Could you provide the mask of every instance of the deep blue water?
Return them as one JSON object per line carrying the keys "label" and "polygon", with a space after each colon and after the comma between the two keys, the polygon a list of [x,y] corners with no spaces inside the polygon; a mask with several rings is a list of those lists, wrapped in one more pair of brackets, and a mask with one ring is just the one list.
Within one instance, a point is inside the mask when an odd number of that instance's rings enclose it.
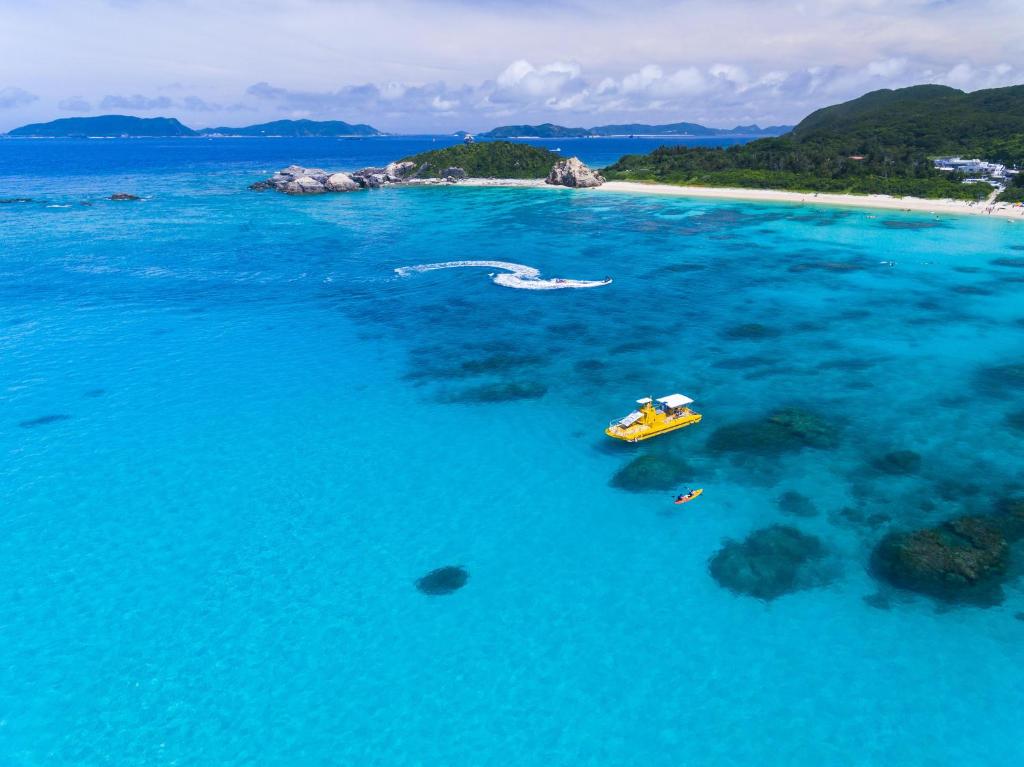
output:
{"label": "deep blue water", "polygon": [[[1024,227],[999,221],[784,205],[757,205],[550,189],[398,188],[306,199],[246,191],[248,182],[291,161],[340,169],[384,162],[432,143],[428,140],[0,141],[0,198],[31,197],[33,202],[0,204],[0,566],[0,763],[15,765],[867,765],[1017,764],[1024,756],[1024,621],[1020,581],[1009,578],[1001,605],[947,607],[879,585],[867,571],[871,548],[885,532],[988,509],[1021,488],[1019,435],[1005,419],[1024,409],[1024,393],[990,370],[1022,360]],[[708,575],[708,562],[724,541],[779,522],[819,537],[836,567],[831,582],[767,602],[727,591]],[[830,428],[830,449],[716,451],[712,438],[722,426],[764,418],[783,405],[817,412]],[[639,396],[680,391],[696,398],[704,423],[634,449],[611,443],[600,431]],[[615,279],[609,287],[582,291],[516,291],[492,285],[485,270],[463,269],[395,277],[397,266],[460,259],[506,260],[535,266],[550,276]],[[670,490],[630,493],[609,482],[637,454],[683,461],[679,482],[706,488],[694,504],[673,507]],[[471,575],[464,589],[440,598],[419,593],[415,579],[441,565],[463,565]],[[878,457],[898,448],[920,453],[920,467],[902,477],[874,470]],[[588,139],[567,150],[598,166],[620,146]],[[812,500],[815,517],[785,515],[776,500],[789,489]],[[509,381],[530,398],[490,402]],[[138,204],[103,200],[116,190],[144,195]]]}

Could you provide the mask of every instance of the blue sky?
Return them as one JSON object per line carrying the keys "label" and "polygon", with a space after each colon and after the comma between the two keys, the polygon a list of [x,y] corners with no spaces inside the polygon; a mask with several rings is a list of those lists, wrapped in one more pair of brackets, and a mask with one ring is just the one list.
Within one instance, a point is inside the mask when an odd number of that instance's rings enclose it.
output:
{"label": "blue sky", "polygon": [[112,113],[177,116],[190,126],[235,125],[292,117],[368,122],[389,132],[479,130],[499,124],[550,121],[577,127],[616,122],[694,121],[716,126],[793,123],[812,110],[878,88],[934,81],[969,90],[1024,82],[1024,2],[1001,0],[839,0],[755,2],[751,0],[686,1],[464,0],[245,0],[0,0],[0,130],[54,117]]}

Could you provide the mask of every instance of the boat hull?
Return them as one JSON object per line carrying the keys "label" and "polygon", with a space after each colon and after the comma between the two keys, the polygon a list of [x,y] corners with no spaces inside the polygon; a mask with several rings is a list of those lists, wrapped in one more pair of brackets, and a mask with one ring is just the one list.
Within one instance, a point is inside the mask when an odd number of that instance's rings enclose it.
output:
{"label": "boat hull", "polygon": [[703,488],[695,490],[689,495],[676,500],[673,502],[677,505],[684,504],[689,502],[695,499],[700,496],[703,492]]}
{"label": "boat hull", "polygon": [[630,443],[636,443],[699,423],[702,419],[702,415],[698,413],[692,413],[668,422],[651,425],[638,425],[625,428],[617,427],[610,427],[605,430],[607,436]]}

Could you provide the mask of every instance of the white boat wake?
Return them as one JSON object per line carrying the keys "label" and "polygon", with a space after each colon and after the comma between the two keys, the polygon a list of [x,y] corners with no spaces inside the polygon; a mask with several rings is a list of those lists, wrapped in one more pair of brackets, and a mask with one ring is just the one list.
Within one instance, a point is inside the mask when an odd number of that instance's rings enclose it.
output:
{"label": "white boat wake", "polygon": [[598,281],[555,278],[551,279],[541,279],[539,270],[528,266],[509,262],[478,260],[435,263],[395,268],[396,275],[405,276],[414,273],[443,269],[466,267],[480,267],[500,270],[504,273],[491,275],[495,284],[509,288],[535,290],[546,290],[576,288],[592,288],[599,287],[612,283],[611,277]]}

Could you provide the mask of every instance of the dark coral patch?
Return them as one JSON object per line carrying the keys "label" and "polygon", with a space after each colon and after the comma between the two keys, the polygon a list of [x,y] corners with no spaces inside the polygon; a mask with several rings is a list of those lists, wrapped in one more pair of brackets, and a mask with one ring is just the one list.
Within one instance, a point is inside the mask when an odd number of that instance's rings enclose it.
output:
{"label": "dark coral patch", "polygon": [[651,454],[639,455],[617,471],[609,483],[615,487],[632,492],[665,491],[675,489],[691,474],[691,467],[684,461],[671,455]]}
{"label": "dark coral patch", "polygon": [[737,370],[772,365],[778,362],[777,358],[760,355],[749,355],[747,356],[728,358],[715,361],[711,366],[716,369]]}
{"label": "dark coral patch", "polygon": [[465,586],[469,578],[469,572],[463,566],[445,566],[431,571],[417,580],[415,584],[417,589],[422,593],[432,596],[451,594]]}
{"label": "dark coral patch", "polygon": [[891,517],[883,512],[871,512],[859,507],[845,506],[839,510],[829,514],[830,522],[842,527],[866,528],[871,530],[875,530],[892,521]]}
{"label": "dark coral patch", "polygon": [[448,404],[484,404],[543,398],[547,391],[547,386],[536,382],[502,382],[470,387],[442,394],[437,398],[440,402]]}
{"label": "dark coral patch", "polygon": [[988,296],[993,295],[993,291],[984,287],[973,285],[961,285],[952,287],[952,291],[958,294],[965,295],[969,295]]}
{"label": "dark coral patch", "polygon": [[585,323],[576,321],[569,321],[560,323],[554,323],[548,326],[548,330],[557,335],[567,335],[576,336],[581,335],[587,332],[588,327]]}
{"label": "dark coral patch", "polygon": [[774,338],[781,335],[781,331],[775,328],[759,323],[745,323],[727,328],[722,334],[727,338],[737,340],[764,340]]}
{"label": "dark coral patch", "polygon": [[836,571],[829,559],[827,549],[817,537],[805,534],[790,526],[776,525],[754,531],[743,541],[728,540],[709,562],[709,572],[720,585],[736,593],[744,594],[765,600],[771,600],[789,593],[828,584],[834,579]]}
{"label": "dark coral patch", "polygon": [[847,358],[843,359],[832,359],[823,361],[817,365],[817,369],[824,370],[855,371],[861,371],[866,370],[875,366],[876,361],[862,358]]}
{"label": "dark coral patch", "polygon": [[681,263],[677,264],[673,264],[662,267],[656,271],[667,273],[686,273],[703,270],[707,268],[707,265],[696,263]]}
{"label": "dark coral patch", "polygon": [[1024,268],[1024,257],[1002,257],[991,260],[990,263],[993,265],[1014,268]]}
{"label": "dark coral patch", "polygon": [[920,454],[910,450],[896,450],[884,454],[874,459],[871,463],[872,467],[878,472],[891,475],[908,475],[918,473],[922,460]]}
{"label": "dark coral patch", "polygon": [[1003,601],[1002,582],[1008,569],[1010,552],[1007,540],[996,524],[985,518],[967,516],[948,521],[936,527],[891,534],[882,539],[871,554],[871,571],[876,577],[897,587],[927,595],[942,601],[992,605]]}
{"label": "dark coral patch", "polygon": [[85,391],[83,396],[90,398],[98,398],[104,396],[107,391],[101,388],[96,388]]}
{"label": "dark coral patch", "polygon": [[974,381],[976,391],[980,394],[992,397],[1003,397],[1018,394],[1024,387],[1024,361],[982,367],[975,372]]}
{"label": "dark coral patch", "polygon": [[793,407],[778,410],[766,418],[724,425],[711,434],[707,444],[708,449],[714,453],[747,453],[757,455],[777,455],[809,447],[820,449],[834,449],[839,443],[839,433],[838,428],[816,413]]}
{"label": "dark coral patch", "polygon": [[862,599],[865,604],[876,609],[887,611],[891,609],[891,601],[888,596],[880,593],[874,593],[876,594],[863,596]]}
{"label": "dark coral patch", "polygon": [[943,227],[942,223],[934,221],[914,221],[892,220],[885,220],[880,223],[888,229],[911,230],[919,230]]}
{"label": "dark coral patch", "polygon": [[818,515],[818,510],[811,499],[796,491],[792,490],[788,490],[781,495],[777,500],[778,506],[783,513],[793,516],[802,517],[812,517]]}
{"label": "dark coral patch", "polygon": [[29,203],[33,202],[33,198],[21,197],[16,197],[14,198],[0,198],[0,204],[10,204],[25,203]]}
{"label": "dark coral patch", "polygon": [[72,417],[66,414],[50,414],[31,419],[21,421],[18,425],[23,428],[32,428],[55,423],[67,420]]}
{"label": "dark coral patch", "polygon": [[649,350],[650,346],[650,341],[628,341],[613,347],[609,349],[609,353],[614,354],[629,353]]}
{"label": "dark coral patch", "polygon": [[466,378],[485,375],[506,375],[517,370],[542,365],[547,359],[541,355],[503,351],[449,364],[440,364],[430,355],[424,355],[413,363],[413,368],[405,377],[410,380],[433,379],[440,380]]}
{"label": "dark coral patch", "polygon": [[860,271],[864,269],[863,265],[858,263],[845,261],[814,261],[795,264],[790,266],[788,270],[793,273],[798,273],[806,271],[824,271],[838,273],[846,273]]}
{"label": "dark coral patch", "polygon": [[1016,542],[1024,538],[1024,497],[1008,497],[997,500],[994,521],[1010,542]]}
{"label": "dark coral patch", "polygon": [[1010,412],[1006,415],[1004,421],[1009,428],[1015,431],[1024,432],[1024,410]]}

